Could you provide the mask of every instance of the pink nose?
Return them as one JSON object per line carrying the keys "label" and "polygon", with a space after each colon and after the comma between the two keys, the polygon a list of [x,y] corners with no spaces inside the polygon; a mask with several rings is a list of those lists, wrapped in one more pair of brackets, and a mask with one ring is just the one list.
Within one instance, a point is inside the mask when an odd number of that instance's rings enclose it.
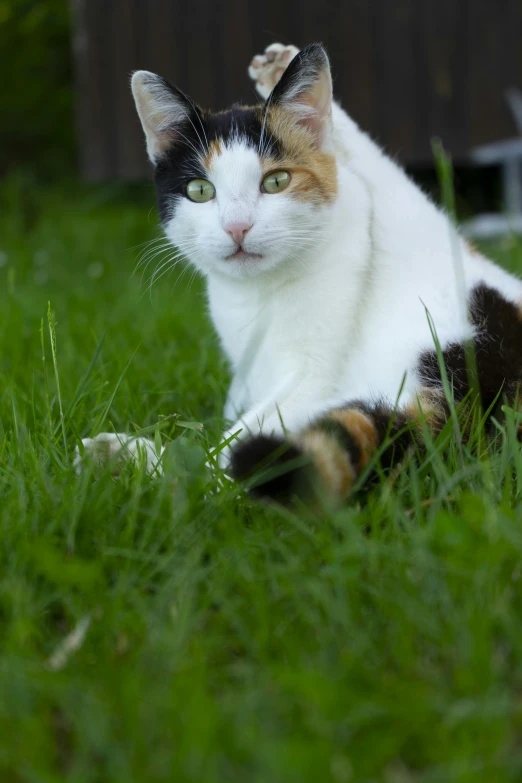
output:
{"label": "pink nose", "polygon": [[238,245],[241,245],[247,232],[251,228],[251,224],[237,222],[239,223],[230,223],[224,226],[224,230],[228,233]]}

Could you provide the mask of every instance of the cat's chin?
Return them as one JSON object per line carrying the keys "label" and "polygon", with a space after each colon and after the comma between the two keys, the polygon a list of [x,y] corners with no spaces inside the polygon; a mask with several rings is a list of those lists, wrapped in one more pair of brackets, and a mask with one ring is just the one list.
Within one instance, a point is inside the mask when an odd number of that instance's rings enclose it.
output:
{"label": "cat's chin", "polygon": [[280,266],[283,260],[271,255],[263,255],[241,251],[223,259],[215,265],[213,270],[218,272],[226,277],[234,279],[251,279],[261,275],[264,276],[270,273]]}
{"label": "cat's chin", "polygon": [[261,254],[253,253],[244,250],[240,250],[236,252],[225,258],[225,262],[251,262],[262,261],[263,257]]}

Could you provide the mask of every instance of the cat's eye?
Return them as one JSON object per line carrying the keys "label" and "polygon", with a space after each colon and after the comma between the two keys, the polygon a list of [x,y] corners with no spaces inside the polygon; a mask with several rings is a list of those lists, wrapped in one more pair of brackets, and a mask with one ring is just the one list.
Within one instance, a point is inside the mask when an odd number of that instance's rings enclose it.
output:
{"label": "cat's eye", "polygon": [[282,170],[280,171],[276,171],[269,174],[262,180],[262,191],[269,194],[273,194],[281,192],[287,188],[290,183],[291,177],[290,172]]}
{"label": "cat's eye", "polygon": [[186,193],[189,199],[195,202],[200,203],[208,202],[215,197],[215,189],[211,182],[203,179],[195,179],[188,182],[186,189]]}

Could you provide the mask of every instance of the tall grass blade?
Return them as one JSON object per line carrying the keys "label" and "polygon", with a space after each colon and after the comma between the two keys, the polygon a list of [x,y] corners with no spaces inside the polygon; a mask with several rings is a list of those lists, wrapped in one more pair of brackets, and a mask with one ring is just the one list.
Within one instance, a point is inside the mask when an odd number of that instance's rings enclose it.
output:
{"label": "tall grass blade", "polygon": [[50,338],[56,384],[62,433],[65,454],[68,458],[68,448],[62,400],[61,396],[60,381],[59,377],[57,353],[56,332],[56,325],[53,319],[50,300],[48,304],[47,316]]}

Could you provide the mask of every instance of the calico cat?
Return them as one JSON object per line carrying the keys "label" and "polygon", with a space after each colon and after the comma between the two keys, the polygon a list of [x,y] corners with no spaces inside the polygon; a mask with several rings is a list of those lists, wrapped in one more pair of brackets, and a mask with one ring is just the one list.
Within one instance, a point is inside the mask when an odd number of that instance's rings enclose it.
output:
{"label": "calico cat", "polygon": [[[439,432],[454,406],[469,398],[466,345],[471,340],[476,354],[476,378],[484,411],[500,399],[515,403],[522,378],[522,282],[473,250],[457,233],[450,221],[332,99],[332,83],[327,55],[319,43],[301,50],[274,44],[252,61],[249,71],[264,102],[254,106],[237,105],[219,114],[200,109],[180,90],[150,72],[138,71],[132,76],[132,88],[154,172],[160,214],[166,236],[206,278],[210,313],[234,373],[224,414],[236,423],[222,436],[231,443],[223,452],[224,466],[234,478],[245,479],[260,465],[272,464],[254,492],[283,501],[314,486],[334,500],[342,502],[377,451],[382,465],[390,465],[403,455],[427,425]],[[434,339],[436,332],[454,401],[448,401]]]}

